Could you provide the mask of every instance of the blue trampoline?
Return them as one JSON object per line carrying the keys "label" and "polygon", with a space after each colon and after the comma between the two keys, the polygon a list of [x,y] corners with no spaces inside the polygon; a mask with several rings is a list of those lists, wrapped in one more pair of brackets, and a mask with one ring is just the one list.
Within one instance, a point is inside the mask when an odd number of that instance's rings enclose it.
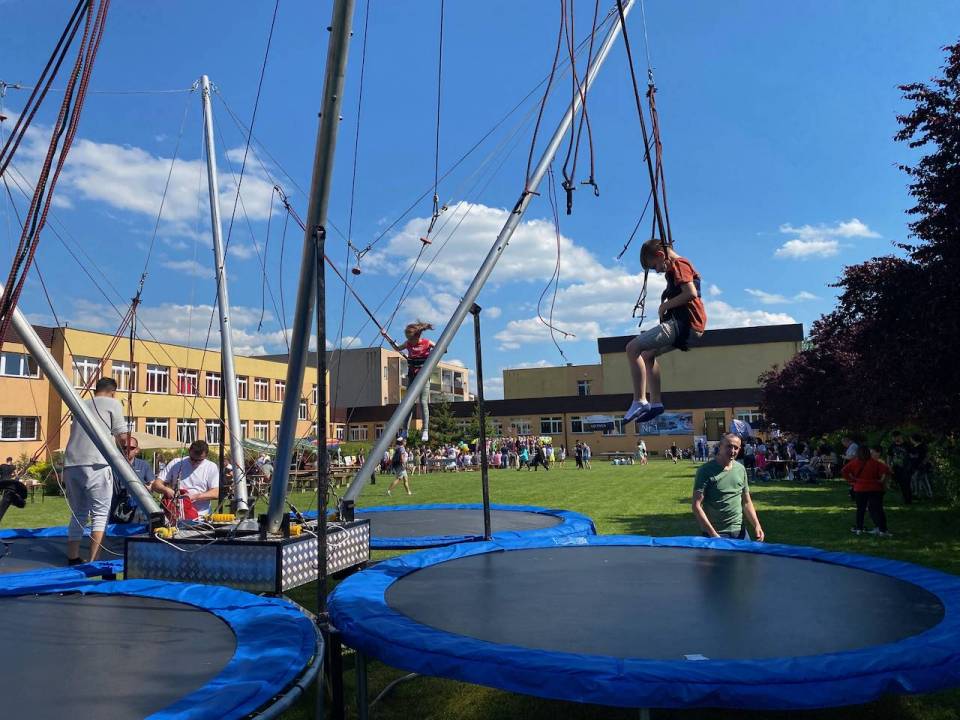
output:
{"label": "blue trampoline", "polygon": [[71,716],[103,719],[148,718],[155,720],[222,720],[249,717],[292,700],[315,675],[320,663],[322,643],[311,619],[290,603],[221,587],[137,580],[121,581],[36,583],[32,586],[7,587],[0,576],[0,608],[6,621],[0,627],[0,664],[4,669],[4,691],[0,698],[0,717],[48,719],[61,718],[67,707]]}
{"label": "blue trampoline", "polygon": [[[146,532],[146,526],[141,524],[108,524],[99,560],[95,562],[67,568],[66,541],[67,543],[67,526],[21,529],[0,529],[0,576],[7,584],[13,580],[5,576],[44,573],[50,578],[56,577],[55,573],[65,579],[77,579],[115,575],[123,571],[125,537]],[[81,543],[81,554],[88,554],[89,531]]]}
{"label": "blue trampoline", "polygon": [[[415,505],[356,508],[356,519],[370,519],[371,549],[412,549],[444,546],[483,539],[483,504],[423,504]],[[528,539],[594,535],[596,531],[592,520],[586,516],[575,512],[531,506],[490,504],[493,539],[504,541]]]}
{"label": "blue trampoline", "polygon": [[657,538],[630,536],[597,536],[577,538],[533,539],[460,545],[396,557],[344,580],[331,596],[330,613],[346,644],[394,667],[549,698],[622,707],[721,707],[751,709],[804,709],[864,703],[887,693],[923,693],[960,685],[960,578],[902,562],[788,546],[699,538]]}

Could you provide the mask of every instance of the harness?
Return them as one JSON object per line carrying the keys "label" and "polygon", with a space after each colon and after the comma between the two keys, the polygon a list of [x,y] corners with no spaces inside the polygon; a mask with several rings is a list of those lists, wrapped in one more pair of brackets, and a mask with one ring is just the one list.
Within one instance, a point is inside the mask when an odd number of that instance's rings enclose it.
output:
{"label": "harness", "polygon": [[[688,344],[691,330],[691,326],[689,309],[685,306],[681,306],[668,311],[666,318],[671,319],[677,324],[678,333],[673,346],[682,351],[689,351]],[[666,279],[667,285],[661,297],[661,302],[677,297],[682,292],[682,288],[675,283],[671,275],[667,272]],[[701,280],[698,276],[693,281],[699,297],[701,294]]]}

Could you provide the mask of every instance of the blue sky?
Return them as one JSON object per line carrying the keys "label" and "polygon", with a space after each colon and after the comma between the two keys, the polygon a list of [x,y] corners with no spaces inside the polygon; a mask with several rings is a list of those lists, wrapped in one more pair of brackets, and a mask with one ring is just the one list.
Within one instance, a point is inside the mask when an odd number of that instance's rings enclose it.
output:
{"label": "blue sky", "polygon": [[[766,3],[646,0],[649,43],[657,80],[671,215],[677,247],[702,273],[711,327],[813,320],[833,305],[832,283],[845,265],[891,251],[891,243],[906,238],[907,180],[895,166],[911,154],[892,140],[903,105],[897,85],[934,76],[960,24],[960,4],[925,2]],[[202,346],[214,296],[197,93],[117,94],[91,93],[51,221],[72,249],[82,246],[91,273],[113,304],[129,301],[143,268],[181,124],[185,130],[148,271],[141,322],[153,336]],[[281,304],[291,314],[302,236],[290,223],[280,261],[283,209],[271,208],[271,186],[278,181],[304,214],[325,58],[329,3],[282,1],[255,129],[257,139],[243,182],[246,217],[238,211],[232,235],[229,268],[238,350],[272,353],[286,349]],[[225,225],[229,221],[245,138],[226,108],[248,123],[274,2],[114,2],[91,86],[94,91],[187,89],[205,72],[220,91],[214,103]],[[577,190],[573,216],[561,215],[561,273],[554,324],[577,334],[560,345],[571,362],[595,362],[597,335],[631,333],[631,309],[639,289],[638,241],[620,263],[616,260],[648,192],[625,56],[618,43],[589,97],[600,198]],[[352,227],[354,245],[368,246],[432,183],[439,1],[371,2]],[[448,167],[547,74],[556,40],[557,2],[447,2],[440,163]],[[523,186],[533,98],[441,184],[440,197],[450,208],[417,270],[424,275],[395,315],[394,330],[416,317],[442,324],[472,276]],[[487,390],[498,397],[501,368],[563,362],[536,316],[536,304],[556,261],[556,242],[544,185],[483,296]],[[0,80],[33,84],[66,18],[69,2],[0,1]],[[384,321],[396,310],[401,272],[415,258],[431,209],[428,196],[366,255],[356,289]],[[120,318],[50,230],[37,257],[60,320],[113,333]],[[358,0],[330,213],[342,233],[348,228],[365,1]],[[16,166],[32,182],[55,104],[47,103]],[[378,339],[354,301],[346,303],[342,343],[369,345]],[[328,274],[328,337],[339,337],[343,288]],[[34,278],[21,301],[33,320],[51,322],[52,314]],[[547,110],[540,142],[551,132],[569,95],[569,76],[564,76]],[[16,223],[5,198],[0,206],[2,264],[9,261]],[[448,356],[474,366],[470,326],[458,334]],[[639,7],[628,22],[641,77],[646,70]],[[589,27],[593,4],[580,2],[575,16],[578,37]],[[6,114],[17,113],[27,93],[10,89],[3,101]],[[344,263],[344,239],[334,231],[329,241],[330,255]],[[584,180],[590,158],[583,146],[577,180]],[[262,262],[269,282],[261,324]],[[21,212],[26,201],[13,189]]]}

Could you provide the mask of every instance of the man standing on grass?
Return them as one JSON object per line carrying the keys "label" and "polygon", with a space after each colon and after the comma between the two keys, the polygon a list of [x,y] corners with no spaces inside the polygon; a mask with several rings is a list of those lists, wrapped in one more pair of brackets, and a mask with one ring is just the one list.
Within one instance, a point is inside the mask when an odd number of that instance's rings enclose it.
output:
{"label": "man standing on grass", "polygon": [[697,471],[693,491],[692,511],[705,536],[741,539],[749,539],[744,524],[744,515],[753,527],[757,542],[763,542],[765,537],[750,495],[745,468],[735,459],[740,449],[741,439],[735,433],[727,433],[721,440],[716,458],[702,465]]}

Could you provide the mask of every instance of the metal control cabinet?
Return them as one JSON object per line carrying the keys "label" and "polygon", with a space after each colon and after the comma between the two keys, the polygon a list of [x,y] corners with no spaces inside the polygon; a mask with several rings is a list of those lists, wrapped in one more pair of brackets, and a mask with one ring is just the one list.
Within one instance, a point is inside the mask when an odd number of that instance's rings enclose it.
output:
{"label": "metal control cabinet", "polygon": [[[305,525],[307,532],[297,537],[261,540],[257,534],[237,537],[211,537],[209,533],[184,530],[167,543],[146,534],[127,538],[125,553],[125,577],[129,579],[150,579],[222,585],[255,593],[279,594],[318,579],[316,524]],[[328,573],[340,572],[366,563],[369,559],[370,531],[369,520],[358,520],[328,527],[327,541],[328,559]]]}

